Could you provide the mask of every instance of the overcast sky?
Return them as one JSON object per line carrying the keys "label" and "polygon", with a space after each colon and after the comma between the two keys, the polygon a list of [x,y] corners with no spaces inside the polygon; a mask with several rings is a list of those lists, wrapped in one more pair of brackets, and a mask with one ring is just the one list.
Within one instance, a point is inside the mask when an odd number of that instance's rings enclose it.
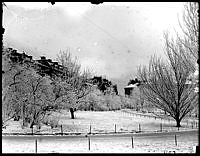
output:
{"label": "overcast sky", "polygon": [[179,3],[153,2],[149,3],[145,2],[139,3],[132,2],[124,3],[105,3],[98,5],[94,5],[88,2],[82,3],[68,3],[70,2],[61,3],[57,2],[53,5],[47,2],[39,3],[10,3],[6,2],[7,7],[4,7],[3,12],[3,27],[5,28],[4,39],[4,44],[25,52],[37,58],[42,55],[44,55],[48,58],[55,59],[60,50],[66,51],[65,50],[70,49],[70,51],[74,57],[76,56],[84,68],[88,67],[94,71],[97,75],[105,75],[108,79],[119,80],[123,80],[124,86],[126,85],[129,78],[134,77],[137,67],[141,64],[147,64],[151,55],[156,54],[164,57],[163,31],[167,30],[171,32],[175,29],[179,29],[177,16],[181,17],[184,3],[178,2]]}

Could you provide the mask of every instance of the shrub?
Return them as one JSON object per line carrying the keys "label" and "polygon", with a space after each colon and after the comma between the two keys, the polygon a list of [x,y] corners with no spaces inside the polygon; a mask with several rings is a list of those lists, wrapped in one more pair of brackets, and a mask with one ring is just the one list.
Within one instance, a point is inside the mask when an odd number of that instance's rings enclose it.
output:
{"label": "shrub", "polygon": [[59,125],[59,117],[58,117],[51,115],[47,115],[49,116],[45,116],[42,121],[42,123],[48,126],[51,126],[51,128],[57,128]]}
{"label": "shrub", "polygon": [[42,121],[42,123],[48,126],[49,124],[49,117],[47,116],[45,116]]}
{"label": "shrub", "polygon": [[51,120],[50,118],[50,122],[49,120],[51,128],[54,129],[52,128],[57,128],[59,126],[58,122],[59,124],[59,120],[56,118],[52,118]]}

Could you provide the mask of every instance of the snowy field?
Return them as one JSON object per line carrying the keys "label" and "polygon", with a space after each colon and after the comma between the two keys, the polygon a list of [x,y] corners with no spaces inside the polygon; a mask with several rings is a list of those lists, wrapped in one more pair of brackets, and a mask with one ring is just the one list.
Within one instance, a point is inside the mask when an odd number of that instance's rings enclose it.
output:
{"label": "snowy field", "polygon": [[[193,147],[198,145],[198,125],[196,124],[191,125],[192,120],[188,122],[184,121],[181,128],[178,131],[175,121],[165,119],[167,120],[147,116],[145,117],[138,114],[129,113],[119,110],[120,111],[99,112],[79,111],[75,112],[76,119],[70,119],[70,113],[63,110],[62,114],[54,114],[54,116],[59,117],[59,123],[63,128],[63,133],[70,134],[79,133],[79,135],[73,136],[66,135],[62,136],[40,136],[36,135],[32,136],[9,136],[4,136],[5,133],[19,133],[21,134],[32,133],[30,128],[21,129],[19,121],[10,121],[5,129],[3,129],[2,148],[2,153],[35,153],[35,141],[37,137],[37,152],[42,153],[114,153],[165,153],[169,152],[184,153],[194,153]],[[35,127],[34,129],[34,134],[42,134],[46,133],[50,134],[61,133],[61,127],[51,129],[50,126],[43,125],[39,132]],[[106,134],[106,136],[115,134],[120,135],[125,135],[122,137],[96,137],[98,134]],[[179,135],[178,133],[191,131],[192,130],[195,132],[185,135]],[[153,136],[148,136],[138,137],[133,135],[144,135],[149,133],[153,133]],[[177,134],[178,145],[175,147],[174,134]],[[90,151],[89,148],[89,142],[88,137],[84,137],[91,131],[90,144]],[[127,136],[127,134],[134,136],[134,148],[132,148],[132,141],[130,136]],[[169,135],[159,136],[159,132],[164,134],[173,133]],[[161,131],[161,123],[162,124],[162,133]],[[138,133],[140,127],[141,132]]]}
{"label": "snowy field", "polygon": [[[122,132],[136,132],[140,130],[143,132],[148,132],[169,131],[178,131],[177,127],[175,127],[176,124],[174,120],[163,119],[145,116],[137,115],[133,113],[128,113],[120,110],[118,111],[109,111],[103,112],[93,111],[95,112],[87,111],[79,111],[75,112],[76,119],[71,119],[69,112],[65,111],[58,113],[54,114],[54,118],[59,118],[59,125],[62,125],[63,129],[63,133],[89,133],[91,130],[91,133],[112,133],[117,132],[115,133]],[[29,128],[21,129],[20,123],[16,121],[10,121],[6,129],[3,129],[3,133],[30,133],[33,131]],[[52,134],[61,132],[61,128],[60,126],[51,130],[50,126],[42,125],[42,129],[38,130],[34,126],[34,133],[47,133]],[[178,130],[185,130],[196,129],[198,128],[198,124],[197,120],[187,120],[182,122],[182,127]]]}
{"label": "snowy field", "polygon": [[193,153],[195,152],[193,148],[198,145],[198,131],[192,131],[191,133],[187,132],[181,133],[183,132],[176,133],[177,139],[177,146],[175,143],[174,134],[166,134],[162,135],[162,133],[154,135],[139,135],[133,136],[133,145],[131,136],[126,135],[122,136],[90,136],[90,150],[89,147],[89,138],[84,136],[73,136],[75,137],[69,136],[36,136],[38,137],[31,136],[9,137],[7,136],[2,138],[2,153],[36,153],[36,148],[35,141],[37,137],[37,153],[170,153],[168,152],[175,153]]}

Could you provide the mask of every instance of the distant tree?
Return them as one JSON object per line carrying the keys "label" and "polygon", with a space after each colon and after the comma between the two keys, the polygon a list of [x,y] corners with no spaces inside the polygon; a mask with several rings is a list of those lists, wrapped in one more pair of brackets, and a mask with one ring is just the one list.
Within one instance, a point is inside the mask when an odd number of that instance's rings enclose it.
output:
{"label": "distant tree", "polygon": [[86,96],[86,104],[81,105],[82,109],[86,110],[97,111],[105,111],[109,109],[107,107],[106,104],[104,104],[105,98],[104,100],[104,95],[102,93],[99,89],[94,89],[91,93]]}
{"label": "distant tree", "polygon": [[113,84],[113,90],[116,95],[118,95],[118,91],[116,83],[114,86]]}
{"label": "distant tree", "polygon": [[117,110],[121,109],[121,104],[122,106],[121,101],[121,100],[119,96],[114,96],[107,94],[103,96],[104,100],[105,101],[103,101],[105,105],[108,109],[108,110],[112,111],[110,110]]}
{"label": "distant tree", "polygon": [[111,88],[115,89],[115,91],[118,91],[116,89],[118,89],[114,86],[113,88],[112,82],[106,79],[107,78],[102,78],[102,76],[94,76],[91,80],[93,84],[97,85],[98,89],[103,93],[105,94],[103,95],[107,94],[111,94],[112,90],[111,92],[112,89]]}
{"label": "distant tree", "polygon": [[119,96],[121,103],[121,108],[125,108],[132,109],[136,108],[137,110],[137,99],[132,97],[125,97],[121,95],[119,95]]}

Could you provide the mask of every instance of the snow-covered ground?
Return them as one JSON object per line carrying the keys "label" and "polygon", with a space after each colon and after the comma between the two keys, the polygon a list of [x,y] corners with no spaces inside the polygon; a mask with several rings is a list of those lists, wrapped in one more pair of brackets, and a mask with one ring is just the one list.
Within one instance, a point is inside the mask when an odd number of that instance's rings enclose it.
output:
{"label": "snow-covered ground", "polygon": [[[116,128],[116,135],[119,132],[123,132],[135,134],[139,129],[139,124],[143,134],[152,132],[157,134],[161,129],[161,122],[162,124],[162,132],[178,132],[175,121],[169,120],[157,119],[150,117],[145,117],[124,112],[120,110],[119,111],[97,112],[79,111],[75,112],[76,119],[70,119],[69,112],[65,112],[65,111],[61,114],[54,114],[55,116],[60,118],[59,124],[62,124],[64,134],[65,133],[82,133],[81,136],[74,137],[77,139],[70,138],[63,136],[64,139],[60,139],[61,136],[50,136],[48,140],[42,139],[38,139],[38,152],[45,153],[88,153],[133,153],[144,153],[153,152],[157,153],[172,152],[189,153],[194,152],[192,147],[198,145],[198,135],[186,135],[182,137],[177,136],[178,142],[178,146],[175,146],[174,139],[174,135],[170,135],[166,138],[156,136],[152,138],[147,136],[142,138],[140,137],[134,137],[134,148],[132,148],[131,137],[116,137],[118,138],[101,137],[99,138],[91,137],[91,146],[89,151],[88,146],[88,138],[83,136],[90,132],[90,124],[91,126],[91,133],[114,133]],[[35,151],[35,137],[45,137],[43,136],[16,136],[12,139],[4,138],[9,136],[3,136],[2,141],[2,152],[6,153],[9,152],[15,153],[19,152],[34,153]],[[20,133],[32,133],[30,128],[21,129],[20,122],[16,121],[9,121],[7,128],[2,130],[2,134],[15,132]],[[51,134],[56,133],[61,133],[61,127],[51,129],[50,126],[43,125],[39,133],[47,133]],[[182,122],[182,127],[178,130],[181,131],[198,130],[195,124],[191,128],[191,122]],[[34,133],[37,131],[35,126]]]}
{"label": "snow-covered ground", "polygon": [[[115,128],[116,128],[116,132],[133,132],[138,131],[140,126],[141,131],[144,132],[153,132],[160,131],[162,127],[162,131],[177,131],[178,129],[174,126],[176,125],[175,121],[171,120],[165,120],[157,118],[148,117],[148,116],[145,117],[124,112],[120,110],[118,111],[114,111],[100,112],[96,111],[92,112],[86,111],[79,111],[75,112],[76,119],[70,119],[70,117],[69,112],[64,111],[62,114],[53,114],[57,117],[59,117],[59,124],[61,125],[62,124],[64,134],[65,133],[86,133],[90,132],[90,124],[91,126],[91,132],[94,133],[106,133],[115,132]],[[15,121],[10,121],[6,129],[3,129],[3,133],[31,133],[32,130],[29,128],[21,129],[20,123]],[[36,133],[58,133],[62,132],[60,127],[52,129],[51,130],[50,126],[43,125],[40,131]],[[179,130],[184,130],[196,129],[198,128],[197,121],[193,124],[193,128],[191,125],[191,121],[189,122],[184,122],[183,121],[182,126]],[[36,132],[36,128],[34,128],[34,132]]]}
{"label": "snow-covered ground", "polygon": [[162,135],[162,133],[155,135],[137,135],[133,136],[133,149],[132,146],[132,141],[131,136],[126,135],[122,136],[90,136],[90,151],[89,148],[89,138],[84,136],[78,136],[74,137],[66,136],[65,137],[59,136],[53,136],[47,137],[39,136],[35,137],[33,136],[9,137],[7,136],[2,138],[2,153],[24,153],[22,152],[30,153],[36,153],[35,141],[37,137],[37,152],[40,153],[166,153],[170,152],[183,153],[191,153],[195,152],[193,147],[198,145],[198,132],[193,131],[193,132],[176,133],[177,139],[177,146],[175,145],[175,141],[174,134],[172,133]]}

